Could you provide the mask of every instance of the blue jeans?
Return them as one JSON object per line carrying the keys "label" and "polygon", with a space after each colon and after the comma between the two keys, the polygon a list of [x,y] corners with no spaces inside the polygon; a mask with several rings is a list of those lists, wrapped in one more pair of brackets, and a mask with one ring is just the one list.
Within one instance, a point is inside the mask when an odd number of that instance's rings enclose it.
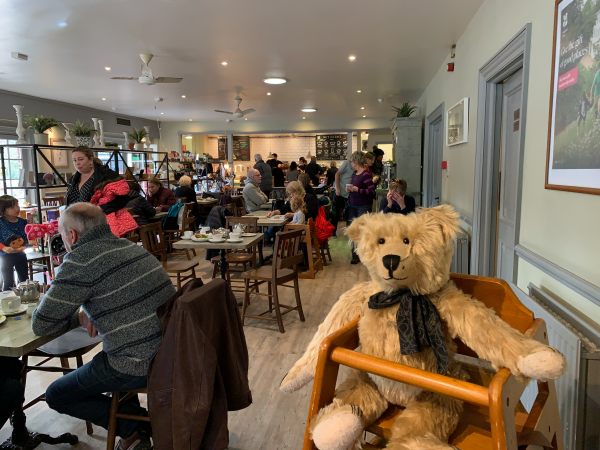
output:
{"label": "blue jeans", "polygon": [[1,272],[2,272],[3,282],[2,290],[8,290],[15,286],[14,274],[14,270],[16,270],[20,282],[27,280],[28,274],[27,259],[25,253],[21,252],[15,253],[5,253],[0,256]]}
{"label": "blue jeans", "polygon": [[[107,429],[111,399],[105,392],[123,391],[147,387],[147,376],[134,376],[123,374],[110,367],[105,352],[101,352],[94,356],[93,360],[74,371],[63,376],[51,384],[46,390],[46,401],[49,407],[61,413],[87,421]],[[117,435],[123,438],[129,437],[139,429],[148,425],[142,422],[119,419],[117,423]],[[147,411],[140,406],[137,396],[133,396],[130,400],[120,405],[119,412],[138,415],[147,415]]]}

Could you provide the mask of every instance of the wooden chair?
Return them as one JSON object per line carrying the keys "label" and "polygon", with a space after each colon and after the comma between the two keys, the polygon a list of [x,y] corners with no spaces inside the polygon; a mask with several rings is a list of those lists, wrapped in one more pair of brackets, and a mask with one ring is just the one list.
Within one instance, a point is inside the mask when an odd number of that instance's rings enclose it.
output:
{"label": "wooden chair", "polygon": [[231,197],[232,201],[230,209],[234,216],[239,217],[244,216],[246,213],[246,209],[245,202],[242,195],[239,196],[237,196]]}
{"label": "wooden chair", "polygon": [[[242,324],[247,316],[258,319],[276,321],[281,333],[285,332],[282,319],[283,315],[297,309],[301,321],[305,321],[301,303],[299,288],[297,265],[303,260],[303,256],[299,250],[304,231],[300,229],[286,232],[277,232],[273,252],[273,262],[271,266],[261,266],[260,268],[247,271],[242,274],[245,284],[245,292],[242,313]],[[268,297],[269,307],[265,312],[255,315],[247,315],[246,311],[250,300],[250,292],[256,288],[256,295]],[[296,306],[284,305],[279,302],[278,286],[293,288],[295,293]],[[259,285],[267,283],[267,294],[259,293]],[[290,281],[294,282],[292,285],[284,284]],[[281,307],[286,310],[282,314]],[[274,310],[275,318],[271,317]]]}
{"label": "wooden chair", "polygon": [[313,220],[310,218],[305,225],[291,224],[286,224],[284,227],[284,231],[300,229],[304,231],[304,241],[308,267],[306,271],[299,273],[299,277],[305,279],[314,279],[318,271],[323,269],[323,260],[321,255],[320,246],[315,233]]}
{"label": "wooden chair", "polygon": [[[563,448],[562,431],[559,419],[556,393],[553,382],[537,382],[538,393],[529,414],[519,400],[529,381],[515,378],[506,367],[494,372],[487,362],[477,359],[473,351],[457,340],[457,357],[464,361],[471,361],[471,365],[464,364],[470,376],[470,381],[464,381],[406,366],[354,351],[358,344],[358,318],[329,336],[321,344],[304,436],[303,450],[316,449],[310,437],[311,422],[319,410],[333,400],[338,370],[340,364],[419,387],[426,390],[453,397],[464,401],[464,410],[457,428],[450,438],[450,444],[461,450],[518,450],[532,444],[557,450]],[[453,274],[452,279],[461,290],[483,302],[514,328],[539,341],[547,343],[545,324],[541,319],[534,319],[533,314],[521,304],[506,282],[496,279],[474,276]],[[379,420],[369,426],[367,431],[376,435],[377,444],[389,439],[391,426],[395,415],[401,413],[401,407],[391,407]],[[379,448],[373,441],[363,448]]]}
{"label": "wooden chair", "polygon": [[[231,273],[240,273],[244,272],[249,268],[246,266],[255,267],[257,258],[257,245],[247,250],[239,251],[231,251],[227,253],[226,258],[229,265],[226,275],[226,279],[230,286],[234,292],[244,292],[244,288],[236,287],[232,283]],[[229,228],[239,224],[244,226],[246,232],[253,233],[259,232],[258,221],[258,217],[240,217],[228,216],[226,219],[226,227]],[[214,279],[219,273],[219,265],[221,258],[220,254],[211,258],[211,262],[213,266],[212,278]]]}
{"label": "wooden chair", "polygon": [[181,253],[185,254],[187,259],[191,260],[190,252],[196,257],[195,249],[185,249],[179,250],[173,249],[173,243],[181,239],[185,231],[195,231],[195,221],[196,219],[193,213],[194,211],[194,204],[190,202],[184,204],[181,214],[181,224],[178,229],[172,230],[163,230],[166,241],[166,248],[168,253]]}
{"label": "wooden chair", "polygon": [[109,417],[106,450],[113,450],[115,447],[117,424],[117,419],[122,419],[146,422],[150,423],[150,417],[147,416],[127,414],[119,412],[119,405],[123,402],[129,400],[132,396],[140,394],[147,394],[147,388],[134,390],[123,392],[112,392],[111,399],[111,405],[109,413]]}
{"label": "wooden chair", "polygon": [[166,243],[160,222],[150,223],[139,228],[139,234],[143,245],[146,250],[159,258],[163,266],[169,275],[176,277],[177,283],[177,289],[180,289],[183,281],[196,278],[195,269],[199,263],[196,261],[180,261],[172,262],[167,260]]}

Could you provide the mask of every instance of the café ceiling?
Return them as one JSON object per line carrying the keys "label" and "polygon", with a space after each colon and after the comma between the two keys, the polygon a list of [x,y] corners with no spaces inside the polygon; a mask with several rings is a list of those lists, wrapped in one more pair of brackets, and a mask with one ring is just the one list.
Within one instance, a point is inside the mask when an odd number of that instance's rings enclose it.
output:
{"label": "caf\u00e9 ceiling", "polygon": [[[299,119],[308,115],[312,119],[339,118],[351,120],[366,116],[371,119],[393,117],[391,106],[417,100],[440,66],[448,61],[451,46],[461,35],[483,0],[175,0],[49,0],[41,1],[3,0],[0,18],[0,89],[163,121],[218,121],[227,118],[213,109],[232,110],[237,92],[243,97],[242,108],[257,109],[247,120]],[[182,83],[146,86],[134,81],[114,81],[110,76],[128,76],[140,73],[139,55],[142,51],[156,55],[150,65],[156,76],[183,77]],[[269,75],[283,76],[290,81],[285,85],[269,86],[262,81]],[[28,61],[13,59],[10,52],[20,52],[28,55]],[[318,112],[305,114],[300,109],[309,106],[317,107]],[[356,55],[355,62],[348,61],[349,55]]]}

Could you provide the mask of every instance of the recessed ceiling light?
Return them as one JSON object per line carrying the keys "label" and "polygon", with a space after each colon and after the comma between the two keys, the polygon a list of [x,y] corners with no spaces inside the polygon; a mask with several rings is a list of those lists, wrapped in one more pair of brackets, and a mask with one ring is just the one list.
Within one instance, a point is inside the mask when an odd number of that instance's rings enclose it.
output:
{"label": "recessed ceiling light", "polygon": [[362,115],[362,118],[366,118],[367,116],[366,115]]}
{"label": "recessed ceiling light", "polygon": [[190,118],[189,117],[188,121],[191,122],[194,120]]}
{"label": "recessed ceiling light", "polygon": [[357,92],[355,93],[361,94],[362,92],[363,91],[359,89],[355,91]]}
{"label": "recessed ceiling light", "polygon": [[317,110],[316,108],[312,107],[305,107],[307,108],[302,108],[301,111],[307,113],[316,112]]}
{"label": "recessed ceiling light", "polygon": [[101,99],[102,101],[106,101],[107,100],[106,97],[102,97]]}
{"label": "recessed ceiling light", "polygon": [[60,28],[66,28],[68,25],[69,24],[65,21],[61,21],[57,23],[57,26]]}
{"label": "recessed ceiling light", "polygon": [[160,112],[160,115],[164,115],[164,112]]}
{"label": "recessed ceiling light", "polygon": [[226,61],[222,61],[221,64],[223,66],[228,66],[228,62]]}
{"label": "recessed ceiling light", "polygon": [[187,135],[186,137],[185,135],[185,139],[192,139],[192,136],[191,135]]}
{"label": "recessed ceiling light", "polygon": [[267,96],[271,96],[272,95],[271,92],[267,92],[266,94]]}
{"label": "recessed ceiling light", "polygon": [[104,67],[105,71],[111,71],[112,68],[110,66],[106,66]]}
{"label": "recessed ceiling light", "polygon": [[286,78],[278,77],[269,77],[262,80],[267,84],[278,85],[287,83],[288,80]]}
{"label": "recessed ceiling light", "polygon": [[181,98],[184,99],[186,98],[186,95],[181,95]]}
{"label": "recessed ceiling light", "polygon": [[361,106],[360,108],[361,110],[365,110],[365,106]]}
{"label": "recessed ceiling light", "polygon": [[356,60],[356,56],[352,54],[348,56],[348,60],[352,62],[354,62]]}
{"label": "recessed ceiling light", "polygon": [[249,120],[247,119],[249,118],[244,118],[245,121]]}
{"label": "recessed ceiling light", "polygon": [[301,118],[304,120],[307,118],[304,116]]}

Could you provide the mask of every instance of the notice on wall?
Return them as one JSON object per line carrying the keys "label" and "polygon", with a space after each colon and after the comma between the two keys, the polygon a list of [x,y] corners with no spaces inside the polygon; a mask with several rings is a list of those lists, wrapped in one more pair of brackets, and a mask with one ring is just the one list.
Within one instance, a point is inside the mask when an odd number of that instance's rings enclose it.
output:
{"label": "notice on wall", "polygon": [[347,149],[347,134],[332,134],[330,135],[316,135],[316,156],[318,160],[342,160],[346,159]]}
{"label": "notice on wall", "polygon": [[[250,136],[233,136],[233,161],[250,161]],[[227,160],[227,137],[219,137],[218,142],[218,156],[220,160]]]}

